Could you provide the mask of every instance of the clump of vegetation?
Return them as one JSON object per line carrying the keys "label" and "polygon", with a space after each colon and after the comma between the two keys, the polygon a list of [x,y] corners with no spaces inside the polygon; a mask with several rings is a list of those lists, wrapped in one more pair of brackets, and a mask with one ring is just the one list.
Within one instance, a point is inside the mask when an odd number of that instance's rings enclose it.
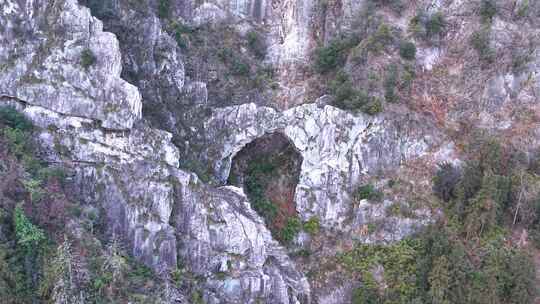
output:
{"label": "clump of vegetation", "polygon": [[272,162],[264,161],[261,158],[261,161],[255,161],[251,163],[248,169],[245,184],[246,190],[249,195],[252,206],[255,211],[268,221],[272,222],[277,214],[277,207],[271,201],[267,199],[264,192],[266,187],[267,180],[267,176],[273,175],[277,167]]}
{"label": "clump of vegetation", "polygon": [[409,26],[410,31],[417,37],[422,38],[425,40],[430,41],[435,37],[439,36],[443,34],[446,26],[446,22],[444,16],[441,12],[437,12],[433,14],[429,15],[422,11],[419,11],[411,20]]}
{"label": "clump of vegetation", "polygon": [[17,240],[18,245],[22,246],[27,252],[34,254],[34,250],[39,250],[39,247],[42,242],[45,241],[45,236],[44,231],[37,227],[27,218],[22,209],[21,204],[19,204],[14,211],[14,217],[13,221],[15,228],[15,233]]}
{"label": "clump of vegetation", "polygon": [[416,56],[416,47],[414,43],[409,41],[403,41],[400,43],[400,47],[399,52],[401,57],[406,60],[414,60]]}
{"label": "clump of vegetation", "polygon": [[436,12],[427,19],[425,24],[426,32],[427,37],[432,37],[439,34],[443,33],[446,23],[444,16],[441,12]]}
{"label": "clump of vegetation", "polygon": [[168,18],[170,14],[170,0],[159,0],[158,3],[158,17],[164,19]]}
{"label": "clump of vegetation", "polygon": [[23,132],[31,131],[33,127],[32,123],[21,113],[17,111],[14,107],[8,106],[0,107],[0,121],[2,124],[11,128],[19,130]]}
{"label": "clump of vegetation", "polygon": [[332,94],[335,96],[334,103],[337,107],[345,110],[356,111],[361,111],[370,115],[375,115],[382,111],[382,104],[377,98],[369,96],[367,92],[353,88],[352,82],[350,80],[348,75],[341,70],[331,82],[330,87]]}
{"label": "clump of vegetation", "polygon": [[285,225],[281,231],[280,234],[280,238],[283,242],[288,243],[289,243],[294,240],[296,236],[300,231],[302,227],[302,224],[300,220],[296,217],[292,217],[288,218]]}
{"label": "clump of vegetation", "polygon": [[291,242],[302,228],[302,223],[296,214],[295,210],[291,211],[278,202],[272,201],[270,196],[266,192],[271,184],[272,179],[278,174],[283,174],[283,167],[288,161],[286,153],[278,155],[273,155],[261,157],[249,161],[244,180],[244,185],[252,207],[257,213],[263,217],[270,230],[275,238],[286,244]]}
{"label": "clump of vegetation", "polygon": [[[70,199],[64,186],[65,171],[58,167],[45,166],[37,157],[37,152],[32,142],[33,125],[13,108],[0,107],[0,164],[9,163],[9,167],[0,170],[0,179],[7,182],[0,183],[1,200],[0,208],[0,302],[8,304],[27,303],[50,303],[61,300],[67,303],[157,303],[162,291],[161,282],[149,268],[139,265],[126,254],[114,240],[105,244],[100,241],[106,239],[102,224],[85,225],[86,221],[92,213],[83,211],[83,207]],[[77,227],[77,234],[73,235],[66,223],[71,223]],[[96,223],[101,217],[96,213],[93,217]]]}
{"label": "clump of vegetation", "polygon": [[33,129],[32,123],[22,114],[17,111],[14,107],[6,106],[8,107],[0,107],[0,134],[2,138],[7,144],[9,151],[25,164],[25,165],[34,175],[40,167],[39,163],[32,155],[34,148],[31,139],[31,133]]}
{"label": "clump of vegetation", "polygon": [[87,69],[95,64],[97,60],[93,52],[89,49],[84,49],[81,54],[81,65],[86,69]]}
{"label": "clump of vegetation", "polygon": [[456,198],[456,187],[459,182],[461,178],[461,171],[456,167],[450,163],[445,162],[438,165],[438,169],[433,179],[433,190],[436,196],[446,202]]}
{"label": "clump of vegetation", "polygon": [[402,12],[405,7],[404,2],[403,4],[402,0],[371,0],[372,3],[376,5],[380,5],[387,6],[393,10],[395,12],[399,14]]}
{"label": "clump of vegetation", "polygon": [[493,17],[497,14],[497,8],[496,4],[494,0],[482,0],[480,6],[479,13],[481,17],[483,22],[491,22]]}
{"label": "clump of vegetation", "polygon": [[191,293],[190,299],[191,303],[196,304],[204,304],[204,301],[202,296],[200,292],[201,291],[195,290]]}
{"label": "clump of vegetation", "polygon": [[320,222],[318,217],[314,216],[315,217],[312,217],[307,221],[303,224],[303,229],[307,232],[313,235],[317,234],[319,232],[320,228]]}
{"label": "clump of vegetation", "polygon": [[362,106],[362,111],[367,114],[370,115],[375,115],[381,113],[383,110],[383,106],[381,101],[377,98],[372,98],[372,100],[367,104],[363,107]]}
{"label": "clump of vegetation", "polygon": [[490,63],[494,61],[495,52],[490,45],[490,33],[488,29],[482,29],[473,33],[470,40],[472,47],[476,50],[478,54],[480,59],[486,63]]}
{"label": "clump of vegetation", "polygon": [[375,284],[368,284],[363,282],[360,287],[354,289],[352,295],[352,304],[380,304],[381,302],[378,290],[376,286],[372,286]]}
{"label": "clump of vegetation", "polygon": [[399,96],[397,95],[396,88],[398,85],[398,69],[397,65],[393,64],[389,66],[385,80],[383,85],[384,87],[384,92],[385,100],[388,102],[395,102],[399,101]]}
{"label": "clump of vegetation", "polygon": [[401,79],[400,88],[404,90],[408,90],[411,88],[416,75],[415,69],[413,65],[405,65],[401,75]]}
{"label": "clump of vegetation", "polygon": [[[523,192],[523,186],[514,190],[516,169],[522,178],[524,173],[518,164],[508,164],[508,151],[493,139],[480,137],[466,148],[471,157],[463,167],[463,174],[451,164],[442,163],[434,176],[434,193],[449,203],[444,208],[445,218],[410,238],[388,246],[380,245],[360,245],[353,250],[342,255],[338,259],[350,270],[361,277],[361,284],[353,294],[353,302],[365,303],[533,303],[536,293],[533,260],[526,250],[508,242],[510,231],[506,230],[505,218],[516,218],[519,207],[527,209],[517,193]],[[382,265],[385,288],[381,288],[372,271]],[[402,213],[401,207],[392,207],[387,211],[392,214]],[[365,187],[363,198],[373,191],[373,187]],[[527,211],[522,211],[520,218],[525,221]],[[540,209],[540,201],[531,203]]]}
{"label": "clump of vegetation", "polygon": [[522,0],[517,10],[517,12],[516,14],[518,18],[523,18],[527,16],[529,12],[530,7],[529,0],[524,0],[523,2]]}
{"label": "clump of vegetation", "polygon": [[371,52],[376,53],[380,53],[385,50],[388,46],[392,44],[394,40],[394,36],[392,32],[392,28],[387,24],[381,23],[375,32],[364,40],[362,42],[362,47]]}
{"label": "clump of vegetation", "polygon": [[358,187],[355,191],[353,195],[356,200],[359,201],[365,199],[372,201],[377,202],[381,201],[384,195],[381,191],[376,189],[372,184],[366,184]]}
{"label": "clump of vegetation", "polygon": [[236,55],[232,48],[224,47],[218,50],[218,56],[224,63],[228,65],[232,74],[238,76],[242,76],[247,77],[250,73],[250,69],[249,65],[245,59],[241,57]]}
{"label": "clump of vegetation", "polygon": [[172,28],[172,32],[174,33],[174,37],[177,44],[180,48],[185,49],[188,47],[189,40],[189,36],[194,34],[195,33],[195,29],[182,23],[177,22],[173,22],[171,26]]}
{"label": "clump of vegetation", "polygon": [[359,42],[352,38],[341,37],[330,41],[328,45],[321,47],[317,48],[314,52],[314,67],[316,71],[323,74],[334,70],[340,66],[343,65],[346,59],[347,52]]}
{"label": "clump of vegetation", "polygon": [[[360,288],[354,292],[355,300],[352,302],[369,301],[373,303],[411,303],[411,300],[415,298],[417,288],[415,275],[417,271],[417,267],[415,262],[417,258],[417,252],[420,246],[419,241],[408,239],[388,246],[382,245],[360,245],[351,251],[341,255],[338,257],[339,261],[347,267],[347,269],[360,275],[362,279],[362,284]],[[372,270],[379,265],[384,267],[384,278],[387,288],[383,294],[379,294],[376,290],[377,282],[372,274]]]}
{"label": "clump of vegetation", "polygon": [[253,31],[248,32],[246,36],[249,48],[251,51],[255,56],[256,57],[260,59],[264,58],[266,55],[266,50],[267,48],[263,37],[256,31],[252,30]]}
{"label": "clump of vegetation", "polygon": [[513,73],[518,74],[522,72],[526,69],[528,63],[531,62],[532,58],[531,52],[528,50],[524,50],[521,48],[517,48],[512,50],[512,69]]}

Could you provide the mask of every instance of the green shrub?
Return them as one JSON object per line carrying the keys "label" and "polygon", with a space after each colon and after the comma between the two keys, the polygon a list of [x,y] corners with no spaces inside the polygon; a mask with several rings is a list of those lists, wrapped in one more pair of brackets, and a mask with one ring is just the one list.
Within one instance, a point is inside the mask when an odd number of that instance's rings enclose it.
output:
{"label": "green shrub", "polygon": [[372,98],[369,103],[363,106],[362,109],[363,112],[369,115],[375,115],[382,112],[383,110],[383,106],[381,101],[377,98]]}
{"label": "green shrub", "polygon": [[400,88],[406,90],[410,89],[414,80],[416,76],[416,74],[414,66],[410,65],[406,65],[401,75],[401,83]]}
{"label": "green shrub", "polygon": [[281,238],[284,242],[289,243],[293,240],[300,231],[302,227],[302,225],[300,221],[297,217],[289,217],[285,225],[281,231]]}
{"label": "green shrub", "polygon": [[404,2],[403,4],[402,0],[370,0],[375,4],[382,5],[390,7],[393,11],[399,14],[402,12],[405,7]]}
{"label": "green shrub", "polygon": [[483,23],[484,22],[491,22],[492,18],[497,14],[497,8],[496,4],[494,0],[482,0],[481,3],[479,13],[482,18]]}
{"label": "green shrub", "polygon": [[320,229],[320,225],[319,218],[314,216],[315,217],[312,217],[302,225],[305,231],[313,235],[318,233]]}
{"label": "green shrub", "polygon": [[7,142],[10,152],[14,154],[17,158],[22,159],[26,156],[31,155],[31,147],[28,133],[24,132],[19,129],[8,127],[4,127],[1,131],[4,138]]}
{"label": "green shrub", "polygon": [[518,50],[520,51],[516,51],[512,52],[512,69],[513,73],[518,74],[522,72],[526,69],[528,63],[531,61],[532,57],[529,53],[517,53],[522,50]]}
{"label": "green shrub", "polygon": [[250,73],[250,68],[248,64],[244,59],[239,57],[232,49],[227,47],[219,48],[216,55],[230,68],[231,74],[238,76],[248,76]]}
{"label": "green shrub", "polygon": [[376,53],[379,53],[385,50],[389,45],[393,43],[394,38],[393,36],[391,27],[385,23],[381,23],[377,29],[376,32],[369,36],[363,43],[364,47],[369,51]]}
{"label": "green shrub", "polygon": [[193,304],[204,304],[204,300],[200,292],[196,290],[191,293],[190,302]]}
{"label": "green shrub", "polygon": [[374,186],[370,184],[365,184],[367,185],[362,185],[357,188],[353,195],[356,200],[359,201],[365,199],[373,201],[381,201],[383,197],[383,193],[375,188]]}
{"label": "green shrub", "polygon": [[[410,303],[417,295],[417,282],[416,278],[418,253],[420,242],[410,239],[405,239],[387,246],[383,245],[359,245],[350,251],[338,256],[338,260],[342,263],[345,269],[352,271],[360,277],[363,285],[357,290],[353,296],[353,303],[365,303],[360,301],[369,301],[367,303]],[[384,275],[385,288],[380,288],[381,294],[379,295],[377,291],[379,289],[372,273],[373,269],[378,266],[384,267]]]}
{"label": "green shrub", "polygon": [[352,299],[352,304],[382,304],[382,298],[381,300],[376,287],[375,287],[364,284],[361,285],[361,286],[353,290]]}
{"label": "green shrub", "polygon": [[330,82],[330,89],[335,98],[334,101],[334,105],[340,109],[352,111],[361,111],[371,115],[374,115],[382,111],[382,105],[378,99],[369,96],[368,93],[363,90],[355,89],[347,74],[342,71],[337,73],[335,78]]}
{"label": "green shrub", "polygon": [[[427,228],[413,239],[407,239],[388,245],[360,245],[345,254],[338,256],[338,260],[344,268],[361,278],[362,285],[354,291],[352,303],[476,303],[524,303],[532,304],[537,293],[534,282],[535,274],[533,261],[529,255],[521,249],[505,244],[505,237],[499,234],[481,242],[467,243],[442,224]],[[377,266],[383,266],[384,288],[374,280],[372,270]]]}
{"label": "green shrub", "polygon": [[443,32],[446,25],[445,21],[444,16],[441,12],[437,12],[427,19],[425,23],[426,33],[427,37],[430,38]]}
{"label": "green shrub", "polygon": [[185,49],[188,47],[188,40],[185,38],[189,35],[194,33],[195,31],[194,29],[184,24],[178,22],[174,22],[172,26],[174,34],[175,40],[180,48]]}
{"label": "green shrub", "polygon": [[424,11],[419,11],[411,20],[409,24],[409,30],[417,37],[422,38],[426,40],[430,40],[434,37],[443,33],[446,25],[446,20],[445,22],[444,16],[441,12],[437,12],[431,15],[426,14]]}
{"label": "green shrub", "polygon": [[246,36],[248,43],[249,48],[254,55],[258,58],[261,59],[265,57],[266,53],[266,45],[264,41],[264,39],[258,32],[254,31],[249,31]]}
{"label": "green shrub", "polygon": [[461,173],[459,169],[451,164],[446,162],[438,165],[438,169],[433,179],[433,190],[436,196],[446,202],[450,201],[452,199],[456,198],[456,188],[461,178]]}
{"label": "green shrub", "polygon": [[334,102],[337,107],[344,110],[354,111],[358,110],[362,110],[369,102],[370,98],[366,92],[362,90],[358,90],[352,89],[352,86],[344,85],[337,92],[336,98]]}
{"label": "green shrub", "polygon": [[380,43],[384,46],[388,45],[389,44],[393,41],[393,37],[392,30],[390,26],[384,23],[383,23],[381,24],[380,24],[377,30],[374,35],[374,39],[379,43]]}
{"label": "green shrub", "polygon": [[82,51],[81,56],[81,65],[86,69],[95,64],[97,60],[93,52],[89,49],[86,49]]}
{"label": "green shrub", "polygon": [[385,100],[388,102],[392,102],[390,103],[396,102],[399,100],[399,96],[397,95],[396,88],[398,84],[398,69],[397,65],[393,64],[388,67],[386,78],[383,85],[384,86],[384,90]]}
{"label": "green shrub", "polygon": [[264,191],[266,186],[268,177],[273,175],[276,169],[276,165],[268,159],[259,159],[261,160],[250,162],[245,179],[245,183],[246,191],[250,199],[251,204],[253,208],[258,214],[264,218],[267,223],[271,223],[275,218],[278,212],[278,208],[273,202],[266,198]]}
{"label": "green shrub", "polygon": [[278,212],[278,209],[276,205],[269,200],[264,198],[260,199],[258,199],[253,202],[253,208],[256,212],[269,221],[273,221],[273,220],[276,216]]}
{"label": "green shrub", "polygon": [[65,170],[59,167],[46,167],[44,168],[40,168],[38,171],[38,176],[40,180],[46,181],[50,179],[52,179],[56,180],[61,183],[64,183],[66,178],[66,174]]}
{"label": "green shrub", "polygon": [[245,62],[241,60],[234,60],[231,67],[231,71],[234,75],[243,76],[248,76],[250,71],[249,65]]}
{"label": "green shrub", "polygon": [[170,10],[170,0],[159,0],[158,5],[158,17],[164,19],[168,18],[170,14],[169,12]]}
{"label": "green shrub", "polygon": [[520,5],[517,11],[517,16],[518,18],[522,18],[527,16],[529,11],[529,0],[523,0]]}
{"label": "green shrub", "polygon": [[490,47],[490,35],[489,30],[483,29],[473,33],[471,37],[470,42],[472,46],[477,52],[481,60],[487,63],[491,63],[494,59],[495,54],[494,50]]}
{"label": "green shrub", "polygon": [[15,234],[17,238],[17,244],[21,246],[28,252],[36,252],[40,244],[45,241],[46,237],[43,231],[32,223],[25,215],[21,205],[18,205],[14,211],[13,221],[15,229]]}
{"label": "green shrub", "polygon": [[400,55],[403,59],[409,60],[411,60],[415,59],[416,55],[416,47],[414,43],[410,42],[403,41],[400,43],[400,47],[399,51]]}
{"label": "green shrub", "polygon": [[34,125],[21,113],[17,111],[14,107],[8,106],[0,106],[0,123],[2,124],[21,131],[31,131]]}
{"label": "green shrub", "polygon": [[353,47],[358,42],[353,39],[347,38],[338,38],[329,42],[327,46],[317,48],[314,52],[314,67],[316,71],[323,74],[336,69],[338,67],[344,64],[348,50]]}
{"label": "green shrub", "polygon": [[47,193],[43,190],[42,185],[42,180],[38,179],[29,178],[22,181],[23,186],[26,191],[27,191],[29,195],[30,201],[34,203],[40,201],[45,195]]}

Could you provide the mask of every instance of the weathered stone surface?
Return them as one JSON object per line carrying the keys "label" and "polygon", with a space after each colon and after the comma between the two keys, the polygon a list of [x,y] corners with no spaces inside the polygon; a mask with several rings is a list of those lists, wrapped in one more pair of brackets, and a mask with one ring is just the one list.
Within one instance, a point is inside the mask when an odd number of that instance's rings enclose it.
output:
{"label": "weathered stone surface", "polygon": [[[76,0],[55,2],[39,1],[17,1],[5,0],[0,15],[0,26],[3,30],[0,40],[0,93],[21,99],[32,105],[38,105],[59,113],[92,118],[101,121],[102,127],[109,129],[129,129],[137,119],[141,117],[141,97],[137,89],[120,78],[121,68],[121,61],[118,42],[113,35],[102,31],[102,23],[91,16],[89,10],[78,5]],[[89,49],[95,58],[95,62],[86,68],[82,66],[82,53]]]}
{"label": "weathered stone surface", "polygon": [[193,175],[188,175],[179,171],[177,177],[179,182],[176,189],[177,196],[183,198],[176,206],[174,222],[178,234],[183,236],[179,241],[179,253],[183,260],[188,262],[189,269],[197,274],[204,275],[215,273],[207,279],[205,292],[227,303],[255,303],[256,298],[265,299],[273,303],[295,303],[300,299],[309,299],[310,292],[308,283],[305,277],[295,270],[283,247],[273,240],[269,231],[262,220],[251,208],[241,189],[231,186],[213,189],[200,183]]}
{"label": "weathered stone surface", "polygon": [[351,225],[356,233],[352,234],[355,239],[359,240],[363,243],[389,243],[398,241],[412,234],[422,227],[432,222],[435,217],[428,209],[413,210],[408,217],[400,214],[390,214],[393,208],[396,204],[400,207],[393,209],[395,210],[411,208],[404,203],[385,200],[380,203],[363,200],[354,208],[355,216]]}
{"label": "weathered stone surface", "polygon": [[243,147],[254,139],[272,132],[280,132],[290,139],[303,158],[299,183],[297,187],[295,200],[299,214],[305,220],[317,214],[324,226],[344,228],[343,223],[349,216],[351,209],[350,192],[363,178],[384,171],[395,170],[408,161],[423,157],[431,158],[436,162],[452,157],[442,135],[434,133],[428,122],[417,116],[410,114],[392,114],[375,117],[360,114],[356,116],[331,106],[319,107],[315,104],[303,105],[280,113],[270,108],[258,107],[252,104],[216,109],[206,125],[208,142],[214,142],[208,149],[209,159],[214,159],[214,169],[224,183],[229,173],[232,158]]}

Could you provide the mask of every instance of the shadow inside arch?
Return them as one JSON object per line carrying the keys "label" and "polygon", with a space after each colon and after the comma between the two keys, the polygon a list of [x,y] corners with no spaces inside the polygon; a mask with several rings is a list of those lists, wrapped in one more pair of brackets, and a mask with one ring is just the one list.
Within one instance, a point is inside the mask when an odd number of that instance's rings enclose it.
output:
{"label": "shadow inside arch", "polygon": [[252,207],[262,217],[275,238],[283,242],[291,241],[285,228],[291,220],[298,218],[295,202],[295,191],[299,180],[303,158],[289,139],[283,134],[276,132],[260,137],[247,144],[233,158],[227,184],[242,187],[248,198]]}

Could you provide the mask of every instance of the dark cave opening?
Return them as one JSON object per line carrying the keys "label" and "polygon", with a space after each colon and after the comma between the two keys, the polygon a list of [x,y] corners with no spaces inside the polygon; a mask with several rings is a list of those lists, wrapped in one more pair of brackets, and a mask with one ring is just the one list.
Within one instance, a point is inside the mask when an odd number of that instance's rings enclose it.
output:
{"label": "dark cave opening", "polygon": [[250,201],[252,207],[258,214],[264,218],[266,224],[274,237],[284,243],[289,243],[300,229],[301,225],[295,206],[295,191],[299,180],[302,157],[288,138],[279,133],[272,133],[256,139],[247,145],[235,155],[232,161],[228,184],[242,187]]}

